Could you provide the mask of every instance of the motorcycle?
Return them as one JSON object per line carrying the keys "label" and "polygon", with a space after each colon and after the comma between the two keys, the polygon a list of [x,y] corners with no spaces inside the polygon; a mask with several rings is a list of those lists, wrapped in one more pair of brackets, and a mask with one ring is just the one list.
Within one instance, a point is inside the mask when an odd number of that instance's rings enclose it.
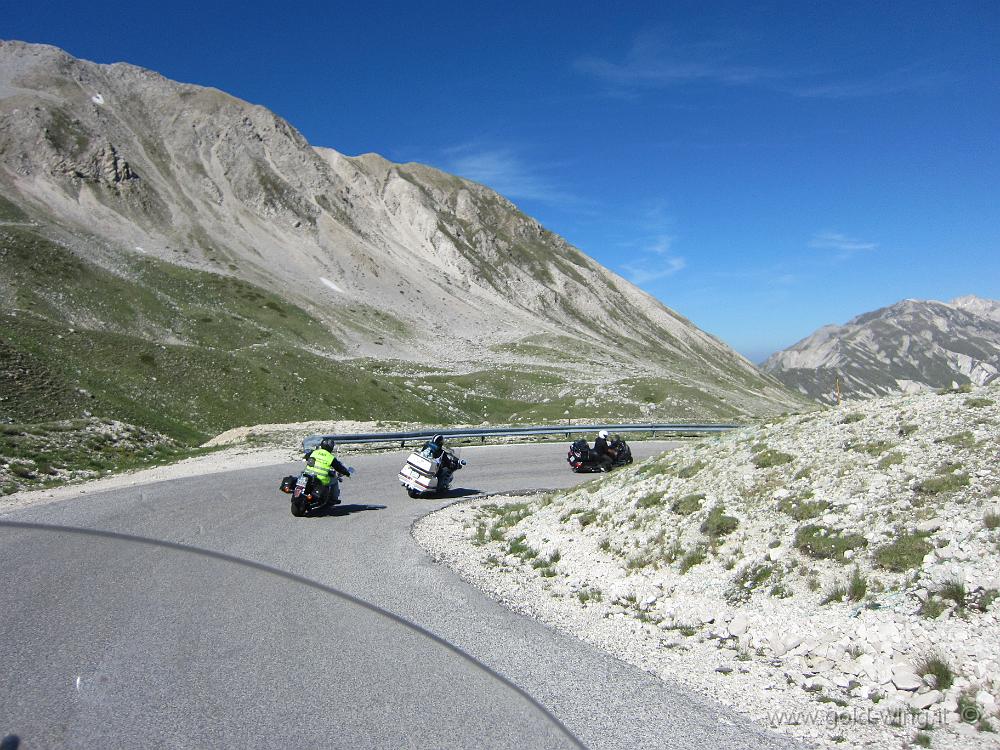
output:
{"label": "motorcycle", "polygon": [[585,439],[578,440],[571,444],[567,456],[567,460],[573,473],[590,473],[608,470],[632,463],[633,459],[630,448],[625,440],[616,436],[609,444],[609,448],[615,452],[615,457],[609,466],[600,457],[595,454]]}
{"label": "motorcycle", "polygon": [[[296,517],[301,517],[310,514],[320,514],[329,510],[332,506],[340,503],[340,498],[334,499],[332,491],[324,491],[324,487],[314,475],[303,472],[298,475],[291,475],[284,477],[279,486],[281,492],[291,495],[291,514]],[[343,482],[343,475],[331,471],[331,481]],[[349,476],[354,473],[353,467],[349,467]]]}
{"label": "motorcycle", "polygon": [[438,460],[431,458],[423,452],[412,452],[398,474],[398,479],[412,499],[447,492],[451,484],[454,472],[466,465],[466,461],[459,458],[457,451],[446,448]]}

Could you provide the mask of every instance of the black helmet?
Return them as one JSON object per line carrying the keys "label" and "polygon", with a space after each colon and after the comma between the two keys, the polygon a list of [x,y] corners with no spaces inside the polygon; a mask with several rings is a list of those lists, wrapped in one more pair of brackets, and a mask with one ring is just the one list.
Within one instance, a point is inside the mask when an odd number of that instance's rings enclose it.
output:
{"label": "black helmet", "polygon": [[320,443],[320,448],[328,451],[332,451],[336,445],[335,441],[333,437],[324,437]]}
{"label": "black helmet", "polygon": [[444,440],[444,436],[439,434],[434,436],[431,442],[439,446],[443,446]]}

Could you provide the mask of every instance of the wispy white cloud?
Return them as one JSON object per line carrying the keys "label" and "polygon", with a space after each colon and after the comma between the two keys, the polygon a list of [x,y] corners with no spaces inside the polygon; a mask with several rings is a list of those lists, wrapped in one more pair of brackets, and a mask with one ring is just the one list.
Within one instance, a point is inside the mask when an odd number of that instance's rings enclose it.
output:
{"label": "wispy white cloud", "polygon": [[824,231],[813,235],[807,245],[813,249],[831,250],[841,254],[850,255],[859,252],[871,251],[878,248],[878,243],[857,239],[838,232]]}
{"label": "wispy white cloud", "polygon": [[611,84],[625,88],[648,87],[664,87],[688,82],[707,81],[733,85],[745,85],[785,77],[782,71],[756,66],[739,64],[732,61],[728,45],[716,43],[690,44],[668,44],[664,38],[647,31],[635,37],[624,59],[617,61],[599,57],[582,57],[573,62],[576,69]]}
{"label": "wispy white cloud", "polygon": [[946,83],[953,79],[950,74],[923,70],[913,67],[908,67],[885,72],[870,76],[844,80],[816,81],[803,80],[787,86],[784,90],[788,93],[805,98],[846,99],[883,96],[926,88]]}
{"label": "wispy white cloud", "polygon": [[686,262],[684,258],[675,256],[655,256],[631,262],[622,266],[623,273],[627,279],[635,285],[640,286],[672,276],[686,267]]}
{"label": "wispy white cloud", "polygon": [[556,204],[577,203],[580,198],[565,190],[544,174],[544,167],[529,162],[510,147],[498,147],[472,143],[455,146],[445,150],[446,170],[487,186],[508,198],[532,200]]}
{"label": "wispy white cloud", "polygon": [[[635,259],[621,266],[622,274],[635,285],[640,286],[672,276],[686,267],[685,259],[673,253],[672,249],[675,239],[671,234],[659,233],[650,236],[636,245],[638,249]],[[661,208],[651,209],[650,220],[657,219],[656,224],[662,224],[666,220],[660,220]]]}
{"label": "wispy white cloud", "polygon": [[667,43],[668,35],[645,32],[636,36],[624,57],[619,60],[590,56],[578,58],[573,64],[575,69],[609,85],[608,94],[633,98],[637,90],[670,87],[692,83],[711,83],[728,86],[760,87],[803,98],[844,99],[889,95],[939,85],[950,80],[952,76],[917,65],[869,74],[850,76],[823,71],[745,64],[737,60],[740,51],[735,43],[727,41],[692,44]]}

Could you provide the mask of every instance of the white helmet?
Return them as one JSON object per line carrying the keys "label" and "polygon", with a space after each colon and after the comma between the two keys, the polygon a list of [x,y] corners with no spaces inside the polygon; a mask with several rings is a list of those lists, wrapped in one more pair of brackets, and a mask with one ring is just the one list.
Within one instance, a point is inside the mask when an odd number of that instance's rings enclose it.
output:
{"label": "white helmet", "polygon": [[606,430],[601,430],[598,434],[599,437],[604,439],[608,439],[609,435],[608,431]]}

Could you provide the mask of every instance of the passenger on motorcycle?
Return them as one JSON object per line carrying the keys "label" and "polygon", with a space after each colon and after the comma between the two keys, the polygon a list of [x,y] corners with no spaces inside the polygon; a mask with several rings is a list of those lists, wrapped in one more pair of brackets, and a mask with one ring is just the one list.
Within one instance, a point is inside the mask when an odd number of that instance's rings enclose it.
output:
{"label": "passenger on motorcycle", "polygon": [[616,452],[610,448],[608,440],[610,435],[607,430],[601,430],[595,440],[593,449],[592,450],[594,458],[601,462],[601,470],[605,472],[609,471],[616,456]]}
{"label": "passenger on motorcycle", "polygon": [[334,454],[335,442],[332,437],[324,437],[316,449],[306,452],[304,458],[307,465],[303,473],[315,476],[322,486],[322,491],[325,495],[325,500],[334,505],[340,502],[340,489],[339,482],[336,477],[331,477],[331,469],[341,475],[350,475],[349,469],[338,460]]}

